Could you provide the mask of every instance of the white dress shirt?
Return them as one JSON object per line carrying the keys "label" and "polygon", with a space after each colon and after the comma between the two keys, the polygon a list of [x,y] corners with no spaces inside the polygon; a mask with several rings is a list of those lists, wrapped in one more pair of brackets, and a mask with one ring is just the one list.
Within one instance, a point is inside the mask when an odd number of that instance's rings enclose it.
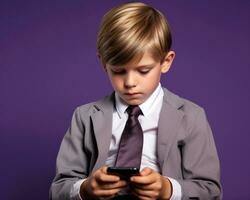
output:
{"label": "white dress shirt", "polygon": [[[156,151],[157,147],[156,145],[157,141],[158,123],[161,109],[163,100],[164,93],[160,83],[158,86],[149,98],[143,103],[139,106],[143,114],[138,117],[140,123],[143,131],[143,147],[141,164],[140,169],[141,170],[145,167],[149,167],[158,172],[159,172],[159,165],[157,160]],[[112,136],[110,145],[109,150],[108,157],[105,164],[108,166],[114,166],[121,136],[127,120],[128,119],[128,115],[126,111],[127,105],[123,103],[117,93],[115,93],[115,108],[113,114],[112,132]],[[172,185],[173,190],[172,193],[171,200],[180,200],[182,195],[181,191],[181,187],[179,183],[175,179],[168,177]],[[81,199],[80,194],[79,196],[80,187],[84,179],[76,182],[73,186],[71,190],[71,198],[76,200]]]}

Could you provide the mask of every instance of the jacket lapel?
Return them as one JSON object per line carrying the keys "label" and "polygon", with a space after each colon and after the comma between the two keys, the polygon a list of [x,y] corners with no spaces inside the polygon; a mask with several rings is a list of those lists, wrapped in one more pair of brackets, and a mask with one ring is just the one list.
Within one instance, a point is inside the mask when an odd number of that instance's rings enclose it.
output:
{"label": "jacket lapel", "polygon": [[95,106],[96,110],[91,116],[93,127],[95,137],[98,149],[98,153],[97,158],[93,171],[97,170],[99,168],[104,165],[107,157],[108,157],[108,153],[111,139],[112,135],[112,126],[113,104],[114,99],[112,94],[109,98],[108,96],[104,101],[97,102]]}
{"label": "jacket lapel", "polygon": [[183,101],[180,98],[169,91],[165,89],[164,90],[164,94],[162,107],[159,120],[158,132],[157,147],[157,155],[159,164],[162,171],[166,171],[164,169],[164,163],[167,159],[170,150],[172,145],[176,139],[177,135],[177,132],[184,114],[183,113],[180,109],[183,105]]}

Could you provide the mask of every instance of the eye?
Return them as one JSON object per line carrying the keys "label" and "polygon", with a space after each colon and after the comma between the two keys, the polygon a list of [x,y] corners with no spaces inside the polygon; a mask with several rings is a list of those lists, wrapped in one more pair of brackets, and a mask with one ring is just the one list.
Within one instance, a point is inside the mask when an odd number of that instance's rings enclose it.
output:
{"label": "eye", "polygon": [[114,74],[118,74],[119,75],[127,73],[126,72],[126,71],[122,69],[118,70],[120,69],[111,69],[111,72]]}
{"label": "eye", "polygon": [[149,73],[151,69],[142,69],[140,70],[139,71],[140,74],[145,74]]}

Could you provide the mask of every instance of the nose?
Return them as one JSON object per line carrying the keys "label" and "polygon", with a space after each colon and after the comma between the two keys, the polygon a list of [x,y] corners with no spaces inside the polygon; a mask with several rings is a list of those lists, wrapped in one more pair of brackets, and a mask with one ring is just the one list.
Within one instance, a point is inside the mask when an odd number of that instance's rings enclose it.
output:
{"label": "nose", "polygon": [[134,74],[130,72],[130,73],[127,74],[124,81],[124,86],[127,88],[131,88],[136,86],[137,85],[136,78]]}

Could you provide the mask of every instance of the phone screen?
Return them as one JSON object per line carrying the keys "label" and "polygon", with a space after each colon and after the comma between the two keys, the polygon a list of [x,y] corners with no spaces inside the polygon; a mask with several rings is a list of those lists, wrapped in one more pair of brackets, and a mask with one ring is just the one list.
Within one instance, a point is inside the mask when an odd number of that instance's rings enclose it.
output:
{"label": "phone screen", "polygon": [[139,174],[139,170],[138,168],[130,167],[108,167],[107,172],[110,174],[116,175],[120,177],[122,179],[128,179],[132,176],[137,175]]}

